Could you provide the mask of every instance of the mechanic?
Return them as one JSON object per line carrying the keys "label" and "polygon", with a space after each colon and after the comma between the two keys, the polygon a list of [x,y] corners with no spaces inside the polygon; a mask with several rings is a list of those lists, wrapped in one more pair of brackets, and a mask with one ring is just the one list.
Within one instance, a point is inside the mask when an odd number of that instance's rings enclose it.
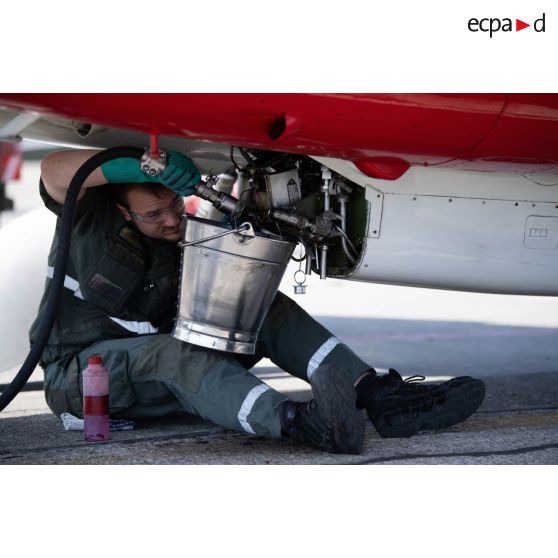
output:
{"label": "mechanic", "polygon": [[[420,430],[446,428],[467,418],[478,408],[484,396],[484,382],[466,376],[433,386],[404,382],[396,370],[380,375],[284,294],[278,292],[262,326],[255,357],[241,356],[196,346],[174,338],[171,333],[176,313],[180,267],[180,249],[177,245],[183,234],[184,196],[191,195],[202,177],[191,159],[177,151],[169,151],[167,168],[155,179],[144,174],[136,159],[120,158],[104,164],[89,175],[80,192],[73,227],[69,259],[60,308],[40,362],[45,372],[45,395],[50,409],[57,415],[66,412],[82,417],[82,373],[91,355],[99,354],[109,371],[109,410],[112,418],[134,418],[160,416],[182,410],[226,427],[268,437],[285,437],[313,445],[334,453],[361,453],[364,441],[364,410],[382,437],[410,436]],[[97,151],[79,150],[52,153],[42,161],[40,193],[47,208],[60,217],[69,182],[79,167]],[[248,371],[261,357],[269,357],[279,368],[310,383],[314,397],[310,401],[296,402],[274,390]],[[57,226],[49,258],[46,285],[37,318],[30,331],[31,344],[44,308],[51,282],[58,232]]]}

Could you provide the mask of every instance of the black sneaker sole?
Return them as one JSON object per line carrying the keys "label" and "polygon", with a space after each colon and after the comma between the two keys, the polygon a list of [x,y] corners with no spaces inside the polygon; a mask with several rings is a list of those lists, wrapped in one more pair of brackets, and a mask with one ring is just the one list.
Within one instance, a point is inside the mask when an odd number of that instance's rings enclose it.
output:
{"label": "black sneaker sole", "polygon": [[365,430],[365,419],[362,411],[356,408],[356,393],[351,379],[346,372],[333,365],[323,365],[316,370],[310,380],[315,401],[326,423],[326,438],[325,449],[332,453],[341,453],[360,454],[363,450]]}
{"label": "black sneaker sole", "polygon": [[400,398],[394,397],[392,402],[387,399],[384,407],[377,410],[371,420],[381,437],[408,437],[422,430],[435,430],[444,429],[464,421],[476,411],[484,399],[485,393],[485,385],[483,381],[469,377],[458,377],[433,387],[427,392],[406,395]]}

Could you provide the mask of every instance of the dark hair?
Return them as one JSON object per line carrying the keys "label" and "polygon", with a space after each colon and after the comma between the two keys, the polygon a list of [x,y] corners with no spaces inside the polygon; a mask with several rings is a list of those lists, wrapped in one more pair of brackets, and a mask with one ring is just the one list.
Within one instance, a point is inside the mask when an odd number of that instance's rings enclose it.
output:
{"label": "dark hair", "polygon": [[128,209],[129,209],[127,198],[129,192],[134,191],[142,191],[153,195],[161,199],[169,192],[169,188],[158,182],[140,182],[136,183],[132,183],[110,184],[110,196],[113,201]]}

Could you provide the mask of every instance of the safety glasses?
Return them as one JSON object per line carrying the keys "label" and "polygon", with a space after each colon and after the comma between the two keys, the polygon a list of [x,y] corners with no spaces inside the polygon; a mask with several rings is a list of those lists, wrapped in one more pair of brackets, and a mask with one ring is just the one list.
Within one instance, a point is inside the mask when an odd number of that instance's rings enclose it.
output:
{"label": "safety glasses", "polygon": [[178,195],[173,201],[169,207],[149,212],[144,214],[140,214],[130,210],[128,210],[132,217],[139,221],[152,224],[164,221],[168,213],[170,212],[176,215],[181,215],[184,211],[184,199]]}

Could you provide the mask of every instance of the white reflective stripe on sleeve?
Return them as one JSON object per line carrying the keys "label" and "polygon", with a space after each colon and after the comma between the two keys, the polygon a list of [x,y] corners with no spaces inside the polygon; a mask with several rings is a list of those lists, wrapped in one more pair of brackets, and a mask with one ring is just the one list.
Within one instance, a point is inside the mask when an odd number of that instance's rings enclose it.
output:
{"label": "white reflective stripe on sleeve", "polygon": [[307,372],[307,376],[309,380],[314,372],[320,365],[323,361],[336,346],[341,343],[336,337],[331,337],[320,346],[320,347],[314,354],[310,360],[308,364]]}
{"label": "white reflective stripe on sleeve", "polygon": [[247,418],[253,407],[257,399],[265,392],[271,388],[266,385],[259,385],[252,389],[247,395],[242,405],[238,414],[238,419],[243,429],[248,433],[255,434],[255,432],[250,425],[247,420]]}
{"label": "white reflective stripe on sleeve", "polygon": [[[81,292],[79,282],[76,280],[66,275],[64,281],[64,287],[74,292],[74,295],[78,298],[84,300],[84,298]],[[52,279],[53,277],[54,268],[51,266],[47,266],[47,277]]]}
{"label": "white reflective stripe on sleeve", "polygon": [[122,327],[129,331],[134,332],[140,334],[153,334],[158,332],[158,328],[153,326],[150,322],[146,322],[128,321],[124,320],[114,317],[108,317],[113,321]]}
{"label": "white reflective stripe on sleeve", "polygon": [[[132,332],[140,334],[153,334],[158,332],[158,328],[155,327],[149,322],[126,321],[118,318],[109,316],[110,319],[125,329]],[[72,291],[77,298],[84,300],[84,298],[81,292],[79,282],[76,280],[66,275],[64,281],[64,287]],[[54,268],[51,266],[47,266],[47,277],[52,279]]]}

